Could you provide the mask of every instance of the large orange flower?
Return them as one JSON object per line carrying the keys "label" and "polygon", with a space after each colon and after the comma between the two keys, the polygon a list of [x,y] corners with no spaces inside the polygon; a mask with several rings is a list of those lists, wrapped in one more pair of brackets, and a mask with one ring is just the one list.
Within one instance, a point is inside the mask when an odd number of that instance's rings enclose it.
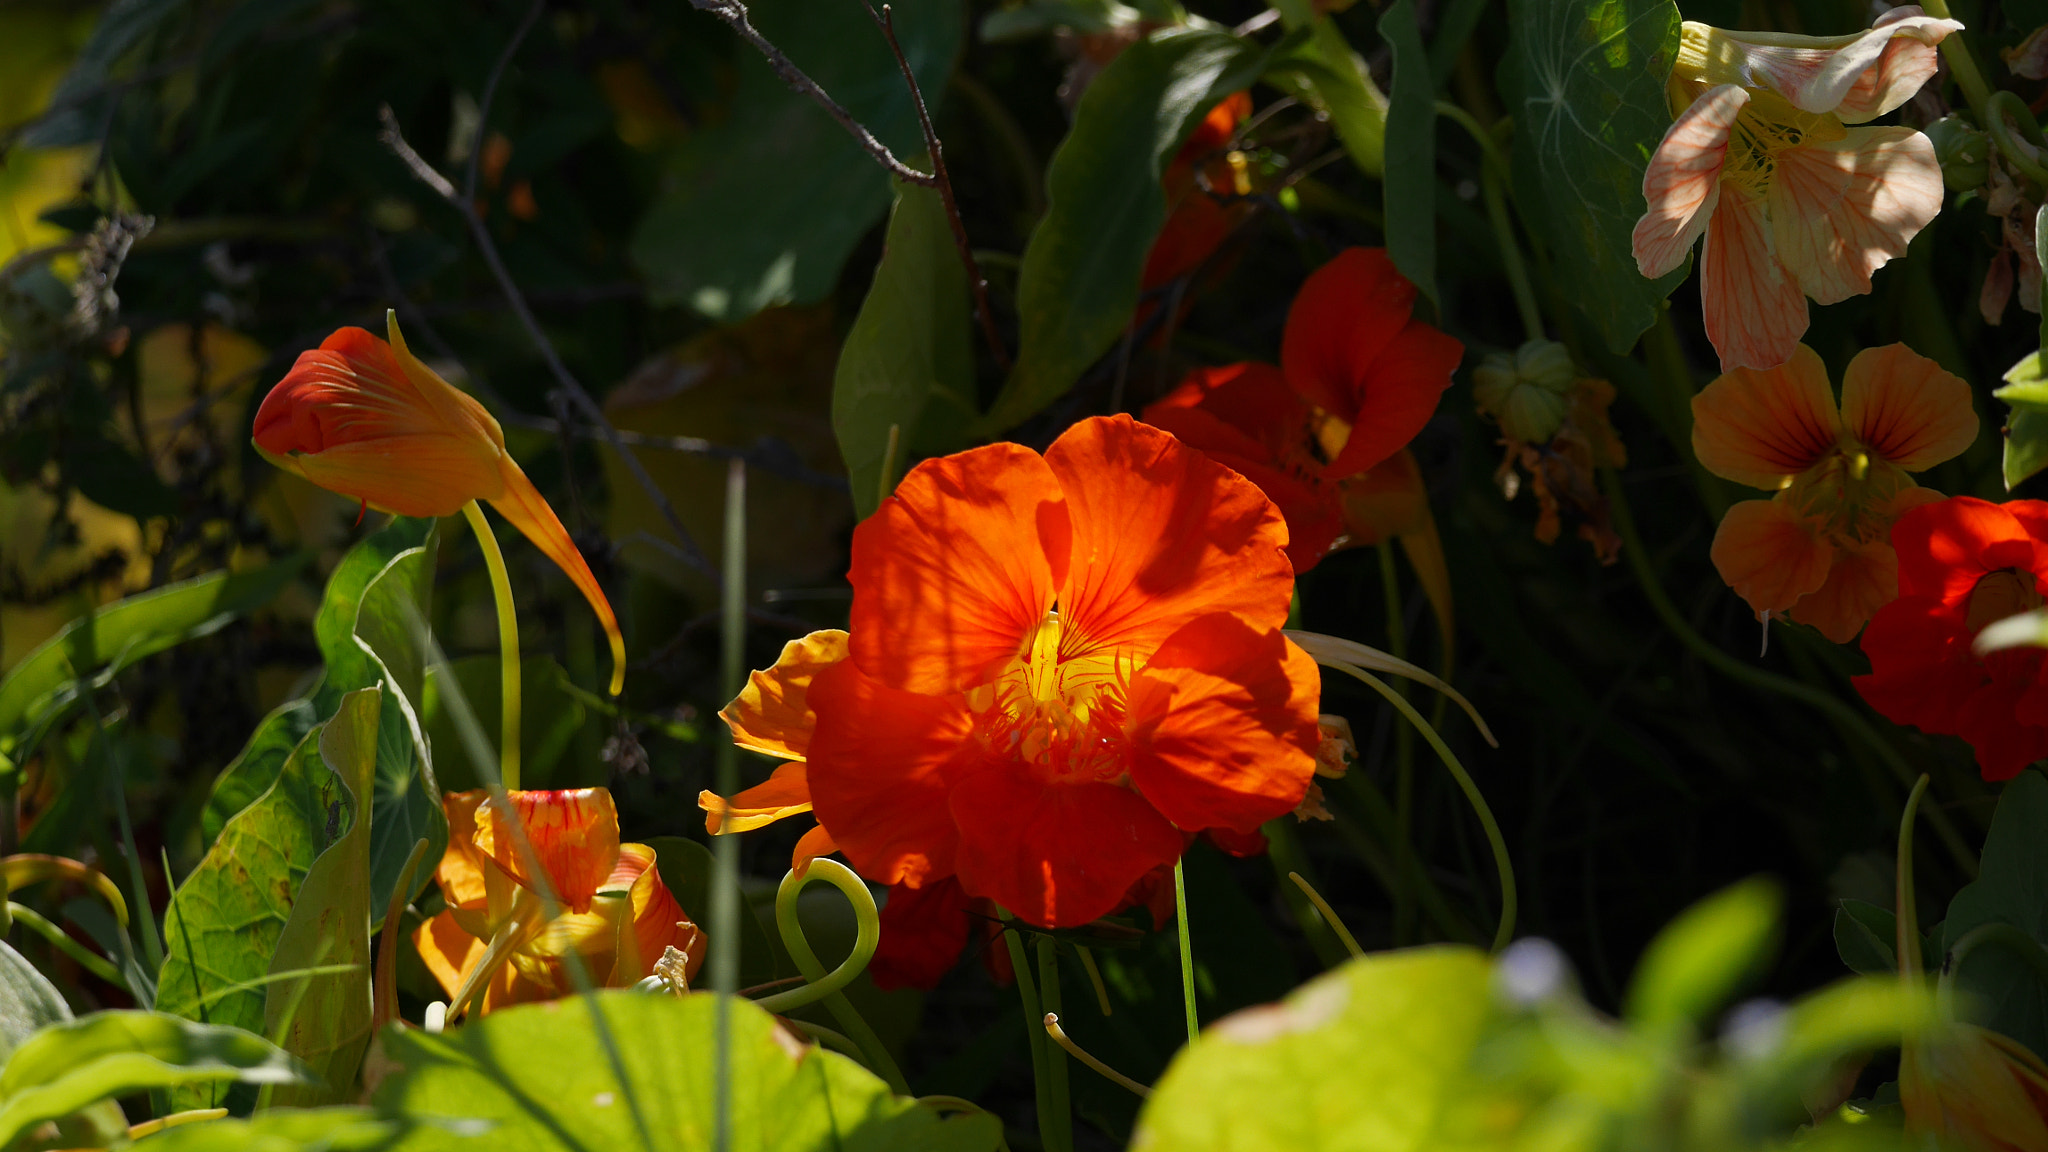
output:
{"label": "large orange flower", "polygon": [[267,460],[318,485],[378,509],[415,517],[449,517],[473,500],[488,501],[561,568],[585,596],[608,633],[614,663],[611,692],[621,691],[625,651],[616,619],[603,591],[554,512],[507,451],[500,425],[474,398],[452,386],[408,351],[393,314],[388,319],[389,344],[358,327],[339,328],[316,349],[304,353],[258,408],[252,432],[256,448]]}
{"label": "large orange flower", "polygon": [[[620,842],[616,810],[608,790],[510,791],[503,805],[489,801],[485,789],[445,795],[450,841],[437,876],[448,907],[415,931],[414,941],[424,962],[453,1000],[472,985],[480,990],[480,1011],[566,995],[575,987],[566,966],[570,952],[578,954],[595,984],[624,988],[646,977],[671,945],[687,956],[686,972],[693,976],[704,960],[705,938],[660,879],[652,847]],[[544,886],[558,903],[558,916],[547,918]]]}
{"label": "large orange flower", "polygon": [[1716,379],[1693,399],[1693,446],[1701,466],[1726,479],[1777,493],[1771,499],[1739,502],[1726,513],[1712,546],[1712,559],[1726,582],[1763,618],[1775,613],[1812,626],[1839,644],[1851,640],[1875,611],[1898,595],[1898,561],[1889,538],[1892,524],[1906,509],[1940,499],[1942,494],[1918,487],[1906,473],[1927,469],[1962,452],[1979,432],[1968,385],[1899,343],[1858,353],[1845,373],[1839,410],[1820,356],[1800,344],[1787,364],[1767,370],[1736,369]]}
{"label": "large orange flower", "polygon": [[966,895],[991,899],[1036,925],[1078,926],[1114,910],[1145,874],[1178,858],[1187,834],[1214,827],[1245,834],[1300,803],[1314,774],[1319,680],[1314,662],[1281,634],[1293,587],[1285,524],[1271,502],[1249,481],[1159,431],[1121,416],[1083,420],[1042,455],[1008,443],[923,462],[854,534],[852,622],[844,659],[817,669],[801,704],[814,723],[802,753],[805,791],[822,826],[850,862],[869,879],[918,888],[956,876]]}
{"label": "large orange flower", "polygon": [[1643,187],[1647,209],[1633,233],[1633,253],[1643,276],[1657,278],[1682,265],[1695,243],[1705,236],[1700,285],[1706,331],[1725,368],[1773,369],[1790,358],[1808,324],[1806,297],[1826,305],[1871,291],[1871,273],[1906,252],[1909,241],[1939,212],[1944,192],[1941,171],[1928,138],[1911,128],[1862,126],[1910,99],[1936,69],[1935,45],[1963,25],[1907,7],[1894,8],[1866,31],[1837,38],[1727,32],[1687,20],[1667,90],[1676,119],[1647,166]]}

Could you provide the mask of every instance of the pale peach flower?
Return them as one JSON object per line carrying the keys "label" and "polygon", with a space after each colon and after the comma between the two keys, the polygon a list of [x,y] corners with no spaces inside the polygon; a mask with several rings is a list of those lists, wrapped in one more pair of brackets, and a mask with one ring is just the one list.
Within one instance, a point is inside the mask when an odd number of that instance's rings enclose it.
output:
{"label": "pale peach flower", "polygon": [[1790,359],[1807,326],[1806,297],[1827,305],[1871,290],[1870,274],[1898,255],[1940,209],[1944,185],[1931,143],[1920,132],[1905,127],[1855,127],[1908,101],[1936,69],[1935,45],[1963,25],[1907,7],[1894,8],[1864,32],[1834,38],[1727,32],[1689,21],[1683,25],[1679,54],[1667,90],[1677,118],[1652,158],[1643,181],[1648,210],[1634,229],[1633,251],[1641,273],[1655,279],[1680,266],[1704,233],[1700,286],[1706,329],[1725,370],[1774,368]]}

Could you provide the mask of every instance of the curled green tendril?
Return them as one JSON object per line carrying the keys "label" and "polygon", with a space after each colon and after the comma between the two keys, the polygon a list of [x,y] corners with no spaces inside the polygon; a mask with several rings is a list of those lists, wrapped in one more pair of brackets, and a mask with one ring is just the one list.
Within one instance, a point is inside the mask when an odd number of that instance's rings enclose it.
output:
{"label": "curled green tendril", "polygon": [[2006,117],[2010,115],[2028,141],[2038,149],[2048,148],[2042,131],[2032,112],[2018,95],[2009,91],[2000,91],[1987,97],[1984,110],[1985,128],[2008,163],[2039,185],[2048,188],[2048,172],[2024,150],[2014,138]]}
{"label": "curled green tendril", "polygon": [[[759,1006],[777,1014],[822,1001],[857,1048],[870,1069],[883,1078],[898,1095],[910,1095],[906,1080],[875,1033],[841,991],[865,970],[879,943],[879,916],[877,906],[865,883],[850,869],[832,859],[814,859],[802,874],[790,870],[777,891],[775,920],[784,945],[807,983],[753,1002]],[[819,879],[839,889],[851,902],[857,921],[856,941],[849,956],[828,974],[804,935],[796,906],[803,887]]]}

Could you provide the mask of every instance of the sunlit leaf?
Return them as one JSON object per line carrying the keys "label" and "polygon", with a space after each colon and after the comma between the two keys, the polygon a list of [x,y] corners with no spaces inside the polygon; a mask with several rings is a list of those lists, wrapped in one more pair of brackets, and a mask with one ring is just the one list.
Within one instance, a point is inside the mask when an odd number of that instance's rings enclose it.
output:
{"label": "sunlit leaf", "polygon": [[1736,884],[1693,905],[1659,933],[1646,950],[1629,989],[1627,1017],[1631,1023],[1653,1030],[1703,1023],[1760,971],[1776,941],[1783,896],[1772,883],[1759,879]]}
{"label": "sunlit leaf", "polygon": [[1389,104],[1387,96],[1381,93],[1331,17],[1317,15],[1311,0],[1283,0],[1275,5],[1289,31],[1307,30],[1300,43],[1276,50],[1264,78],[1290,88],[1300,85],[1296,93],[1327,114],[1352,163],[1369,176],[1378,177],[1385,171]]}
{"label": "sunlit leaf", "polygon": [[[836,122],[806,96],[791,90],[750,46],[739,44],[734,70],[739,79],[724,121],[689,135],[671,156],[664,183],[635,233],[630,251],[657,302],[685,304],[714,319],[733,323],[775,304],[817,302],[829,293],[850,250],[886,209],[891,199],[887,174]],[[747,6],[756,27],[900,157],[920,151],[920,135],[910,95],[882,33],[860,4],[818,4],[800,0],[760,0]],[[928,101],[937,104],[964,31],[963,5],[956,0],[904,0],[893,5],[896,32]]]}
{"label": "sunlit leaf", "polygon": [[[384,1081],[375,1097],[379,1111],[424,1123],[397,1148],[710,1148],[713,1142],[717,999],[709,995],[681,998],[614,991],[547,1004],[502,1009],[438,1036],[414,1030],[384,1032],[381,1043],[403,1071]],[[1001,1125],[988,1113],[946,1116],[913,1100],[892,1097],[883,1082],[842,1055],[798,1046],[767,1013],[743,1001],[730,1006],[731,1147],[766,1152],[808,1152],[813,1149],[942,1152],[992,1152],[1001,1141]],[[625,1067],[627,1082],[617,1079],[592,1024],[591,1004],[598,1005]],[[482,1120],[491,1126],[469,1141],[451,1139],[447,1124]]]}
{"label": "sunlit leaf", "polygon": [[971,314],[968,286],[939,194],[931,189],[899,183],[880,265],[842,349],[835,374],[832,402],[833,428],[847,466],[856,515],[866,517],[904,470],[913,446],[934,455],[965,446],[964,434],[978,414],[973,403],[973,365],[969,343]]}
{"label": "sunlit leaf", "polygon": [[2048,377],[2041,371],[2041,354],[2037,351],[2028,355],[2005,374],[2006,385],[1993,391],[1994,396],[2010,405],[2004,432],[2003,477],[2008,490],[2048,467]]}
{"label": "sunlit leaf", "polygon": [[1548,249],[1559,292],[1567,292],[1615,351],[1626,352],[1655,319],[1657,306],[1688,273],[1682,268],[1654,282],[1641,276],[1632,257],[1631,234],[1646,207],[1641,186],[1650,157],[1672,120],[1664,90],[1677,48],[1679,14],[1670,0],[1514,0],[1510,5],[1511,43],[1503,74],[1503,89],[1514,124],[1514,178],[1520,214]]}

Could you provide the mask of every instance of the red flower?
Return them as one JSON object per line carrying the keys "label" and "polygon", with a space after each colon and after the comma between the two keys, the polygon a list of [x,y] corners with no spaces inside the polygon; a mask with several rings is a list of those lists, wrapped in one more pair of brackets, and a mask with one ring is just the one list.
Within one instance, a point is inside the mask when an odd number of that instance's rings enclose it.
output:
{"label": "red flower", "polygon": [[1911,509],[1898,518],[1890,536],[1898,557],[1899,598],[1878,611],[1863,634],[1862,645],[1873,671],[1853,681],[1867,703],[1890,719],[1933,733],[1961,735],[1973,745],[1985,779],[2005,781],[2048,753],[2048,676],[2042,648],[2018,648],[1977,656],[1972,647],[1976,635],[1992,622],[2042,605],[2048,590],[2048,502],[2028,500],[1996,504],[1969,497],[1958,497]]}
{"label": "red flower", "polygon": [[1462,357],[1462,344],[1411,316],[1415,290],[1380,249],[1353,248],[1340,254],[1309,277],[1295,299],[1284,333],[1282,367],[1249,362],[1195,371],[1171,394],[1144,409],[1143,418],[1257,483],[1283,512],[1290,532],[1289,555],[1297,572],[1306,571],[1338,543],[1375,544],[1393,536],[1433,534],[1419,472],[1404,447],[1427,422]]}
{"label": "red flower", "polygon": [[1170,214],[1147,255],[1141,281],[1141,291],[1155,288],[1198,270],[1250,212],[1250,202],[1242,199],[1226,202],[1201,186],[1196,177],[1198,166],[1210,189],[1242,196],[1250,191],[1249,176],[1241,157],[1221,153],[1252,109],[1250,93],[1239,91],[1213,106],[1161,176]]}

